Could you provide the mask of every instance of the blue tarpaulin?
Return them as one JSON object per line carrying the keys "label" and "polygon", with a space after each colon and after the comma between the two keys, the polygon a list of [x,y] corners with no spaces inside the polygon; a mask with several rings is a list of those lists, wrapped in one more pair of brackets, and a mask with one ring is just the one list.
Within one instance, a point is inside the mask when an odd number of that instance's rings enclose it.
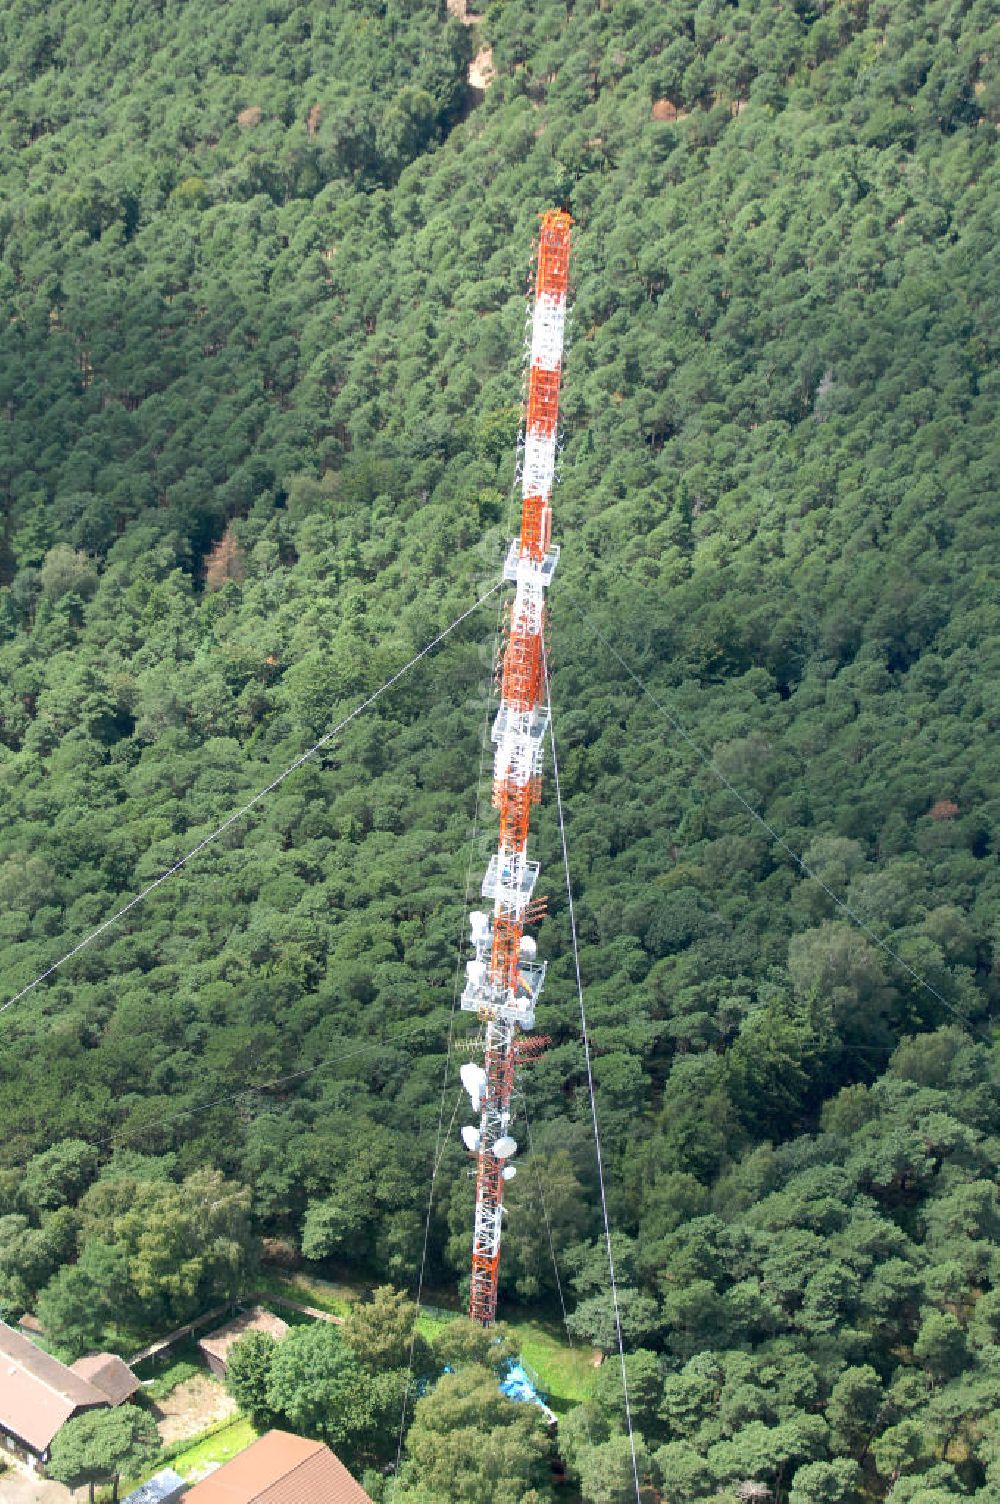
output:
{"label": "blue tarpaulin", "polygon": [[500,1385],[501,1391],[513,1400],[521,1402],[530,1402],[543,1405],[544,1401],[523,1366],[518,1362],[513,1362],[510,1367],[506,1377]]}

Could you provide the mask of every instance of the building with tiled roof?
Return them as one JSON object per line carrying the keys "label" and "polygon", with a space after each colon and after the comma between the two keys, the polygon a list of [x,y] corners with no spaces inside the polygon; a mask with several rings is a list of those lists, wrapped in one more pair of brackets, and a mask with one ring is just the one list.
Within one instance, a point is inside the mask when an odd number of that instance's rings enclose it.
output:
{"label": "building with tiled roof", "polygon": [[199,1341],[198,1346],[210,1369],[217,1377],[225,1378],[229,1351],[235,1342],[248,1333],[254,1331],[264,1332],[278,1340],[288,1332],[288,1325],[284,1320],[262,1306],[255,1305]]}
{"label": "building with tiled roof", "polygon": [[141,1384],[127,1364],[118,1356],[107,1353],[98,1353],[82,1357],[70,1365],[71,1370],[99,1390],[107,1399],[111,1406],[115,1407],[128,1400],[141,1388]]}
{"label": "building with tiled roof", "polygon": [[75,1414],[109,1404],[108,1396],[85,1378],[43,1351],[24,1335],[0,1321],[0,1440],[32,1465],[46,1462],[52,1441],[61,1427]]}
{"label": "building with tiled roof", "polygon": [[373,1504],[370,1498],[326,1444],[273,1429],[199,1483],[184,1496],[184,1504]]}

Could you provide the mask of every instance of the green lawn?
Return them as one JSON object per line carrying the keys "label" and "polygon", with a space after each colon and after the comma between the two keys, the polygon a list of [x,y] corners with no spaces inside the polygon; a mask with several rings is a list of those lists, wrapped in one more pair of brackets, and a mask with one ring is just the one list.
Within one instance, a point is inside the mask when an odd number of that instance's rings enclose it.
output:
{"label": "green lawn", "polygon": [[204,1473],[208,1466],[214,1463],[221,1464],[242,1451],[260,1435],[249,1419],[242,1418],[197,1443],[171,1460],[170,1465],[183,1477],[189,1480]]}
{"label": "green lawn", "polygon": [[[515,1334],[520,1357],[534,1370],[553,1410],[560,1415],[587,1397],[595,1380],[594,1350],[587,1346],[571,1346],[559,1321],[517,1316],[515,1306],[513,1315],[501,1317]],[[345,1315],[352,1301],[362,1298],[364,1290],[345,1281],[330,1282],[304,1273],[287,1274],[269,1271],[258,1276],[256,1284],[259,1289],[275,1295],[283,1295],[337,1315]],[[430,1342],[443,1325],[463,1313],[432,1305],[421,1309],[417,1323],[418,1331]]]}
{"label": "green lawn", "polygon": [[169,1396],[178,1385],[197,1375],[203,1375],[206,1371],[205,1364],[197,1347],[196,1341],[192,1338],[178,1344],[168,1351],[146,1360],[135,1368],[136,1376],[142,1380],[144,1393],[154,1400],[159,1401]]}
{"label": "green lawn", "polygon": [[433,1341],[435,1337],[445,1325],[461,1313],[434,1310],[430,1311],[425,1308],[421,1308],[416,1324],[419,1333],[429,1341]]}
{"label": "green lawn", "polygon": [[[124,1497],[166,1466],[172,1467],[185,1479],[191,1481],[213,1463],[221,1464],[245,1449],[260,1434],[247,1418],[238,1417],[230,1423],[213,1428],[199,1438],[193,1438],[190,1446],[175,1455],[171,1447],[166,1448],[139,1476],[121,1480],[119,1496]],[[98,1489],[97,1498],[104,1504],[112,1498],[111,1489]]]}
{"label": "green lawn", "polygon": [[558,1413],[563,1413],[586,1398],[590,1392],[595,1379],[594,1350],[588,1346],[570,1346],[566,1338],[555,1325],[535,1319],[513,1320],[508,1322],[518,1341],[520,1358],[537,1373],[541,1389],[547,1394],[550,1407]]}
{"label": "green lawn", "polygon": [[[538,1375],[539,1385],[546,1395],[551,1408],[560,1415],[587,1397],[593,1385],[596,1372],[594,1365],[595,1350],[587,1346],[571,1347],[559,1323],[533,1318],[520,1318],[516,1315],[502,1317],[517,1341],[519,1357]],[[417,1323],[418,1329],[424,1337],[431,1341],[442,1326],[459,1314],[440,1310],[421,1310]]]}
{"label": "green lawn", "polygon": [[361,1298],[363,1291],[344,1282],[332,1282],[299,1272],[287,1274],[270,1271],[262,1271],[254,1278],[254,1287],[257,1291],[277,1297],[282,1296],[337,1316],[344,1316],[353,1302]]}

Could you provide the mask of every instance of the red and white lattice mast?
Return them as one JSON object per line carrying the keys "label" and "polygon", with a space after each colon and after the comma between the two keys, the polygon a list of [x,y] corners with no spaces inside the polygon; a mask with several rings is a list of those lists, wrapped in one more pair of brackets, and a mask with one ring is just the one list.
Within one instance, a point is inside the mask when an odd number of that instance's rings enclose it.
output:
{"label": "red and white lattice mast", "polygon": [[485,1030],[485,1065],[467,1064],[460,1073],[481,1121],[462,1130],[466,1147],[478,1157],[469,1315],[486,1326],[495,1320],[505,1181],[516,1172],[510,1160],[518,1148],[510,1132],[511,1103],[518,1053],[517,1031],[531,1029],[546,967],[535,960],[536,944],[524,928],[541,914],[532,897],[540,867],[527,856],[531,805],[539,801],[543,741],[548,722],[543,650],[546,593],[560,553],[551,542],[551,508],[572,219],[565,211],[550,210],[541,217],[523,449],[521,532],[510,546],[504,573],[517,586],[506,624],[499,709],[492,733],[495,748],[492,804],[499,810],[499,840],[482,885],[483,896],[493,901],[492,913],[474,912],[470,917],[475,959],[469,961],[461,1008],[479,1015]]}

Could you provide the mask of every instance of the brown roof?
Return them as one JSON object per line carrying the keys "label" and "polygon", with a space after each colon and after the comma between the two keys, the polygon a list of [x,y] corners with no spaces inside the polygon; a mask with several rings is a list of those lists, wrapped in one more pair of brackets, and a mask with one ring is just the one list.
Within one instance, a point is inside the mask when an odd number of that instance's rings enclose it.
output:
{"label": "brown roof", "polygon": [[71,1365],[71,1370],[98,1389],[114,1407],[131,1397],[142,1385],[125,1362],[118,1356],[106,1352],[81,1357]]}
{"label": "brown roof", "polygon": [[107,1397],[95,1386],[41,1349],[12,1327],[0,1321],[0,1426],[18,1438],[39,1454],[46,1452],[56,1433],[77,1409],[89,1408],[108,1404]]}
{"label": "brown roof", "polygon": [[288,1332],[288,1324],[279,1317],[261,1306],[254,1306],[200,1341],[198,1345],[204,1352],[224,1361],[232,1345],[249,1331],[263,1331],[279,1340]]}
{"label": "brown roof", "polygon": [[185,1504],[372,1504],[370,1498],[329,1448],[322,1443],[273,1429],[197,1485],[185,1497]]}

